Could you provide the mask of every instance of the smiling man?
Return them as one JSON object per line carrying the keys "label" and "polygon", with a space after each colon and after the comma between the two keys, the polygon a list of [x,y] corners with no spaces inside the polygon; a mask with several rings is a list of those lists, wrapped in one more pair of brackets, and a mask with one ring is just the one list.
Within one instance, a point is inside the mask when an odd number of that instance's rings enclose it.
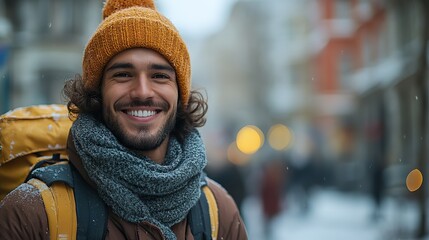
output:
{"label": "smiling man", "polygon": [[[69,112],[75,119],[71,128],[67,145],[70,166],[107,208],[106,223],[93,224],[94,229],[87,230],[89,234],[104,226],[103,239],[209,239],[214,238],[228,240],[247,239],[245,227],[235,203],[222,187],[206,177],[203,170],[207,163],[205,147],[197,128],[204,126],[207,104],[201,93],[191,89],[191,78],[190,57],[186,46],[177,30],[171,22],[157,11],[153,2],[149,0],[108,0],[103,9],[103,20],[87,44],[83,55],[82,75],[67,81],[64,87],[64,95],[69,99],[68,106]],[[0,234],[3,239],[50,239],[50,233],[48,216],[40,191],[31,185],[25,183],[6,197],[0,205]],[[218,209],[198,212],[201,216],[191,216],[196,214],[192,210],[204,197],[214,199]],[[210,217],[211,225],[208,234],[195,231],[191,222],[196,221],[199,226]],[[78,214],[77,229],[85,224],[80,223]],[[209,186],[202,191],[201,185]],[[62,235],[57,239],[67,239]]]}
{"label": "smiling man", "polygon": [[101,88],[101,93],[103,100],[103,118],[106,124],[116,137],[125,145],[132,149],[139,151],[144,155],[156,162],[162,164],[167,150],[169,133],[175,128],[178,97],[178,88],[174,69],[165,58],[154,50],[142,48],[126,50],[113,57],[107,65],[103,75],[103,82]]}

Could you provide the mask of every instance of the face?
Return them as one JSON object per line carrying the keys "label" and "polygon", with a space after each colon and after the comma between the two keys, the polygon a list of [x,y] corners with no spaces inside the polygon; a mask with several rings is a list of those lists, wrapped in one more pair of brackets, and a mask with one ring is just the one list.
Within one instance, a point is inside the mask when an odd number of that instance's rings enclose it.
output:
{"label": "face", "polygon": [[103,116],[106,125],[123,145],[135,150],[144,151],[148,151],[156,149],[162,145],[166,145],[167,139],[175,124],[178,96],[178,90],[175,72],[173,68],[163,56],[153,50],[141,48],[127,49],[113,57],[106,66],[103,73],[102,86]]}

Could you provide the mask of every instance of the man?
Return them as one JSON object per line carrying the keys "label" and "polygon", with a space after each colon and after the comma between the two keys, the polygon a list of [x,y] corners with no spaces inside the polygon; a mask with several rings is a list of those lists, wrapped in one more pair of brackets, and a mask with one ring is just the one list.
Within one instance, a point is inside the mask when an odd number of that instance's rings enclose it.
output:
{"label": "man", "polygon": [[[68,110],[76,119],[71,128],[67,145],[70,164],[75,167],[86,183],[94,187],[109,210],[105,239],[193,239],[187,219],[188,213],[201,197],[200,180],[207,161],[203,142],[196,128],[204,125],[207,105],[200,93],[190,90],[190,58],[185,44],[176,29],[169,20],[157,12],[152,1],[132,1],[108,0],[103,9],[103,20],[85,48],[83,59],[83,75],[67,82],[64,88],[64,95],[69,98]],[[0,234],[3,239],[49,239],[48,221],[40,192],[30,185],[24,184],[7,196],[0,205]],[[245,228],[235,203],[225,190],[209,179],[208,184],[217,202],[219,220],[218,239],[247,239]]]}

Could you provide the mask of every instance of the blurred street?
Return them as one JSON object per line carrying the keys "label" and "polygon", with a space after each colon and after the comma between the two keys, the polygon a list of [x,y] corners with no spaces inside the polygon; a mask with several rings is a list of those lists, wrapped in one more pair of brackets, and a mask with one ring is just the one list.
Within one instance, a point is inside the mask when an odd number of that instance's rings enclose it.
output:
{"label": "blurred street", "polygon": [[[189,49],[192,64],[192,89],[203,90],[208,101],[207,122],[199,130],[204,141],[208,161],[206,174],[226,188],[241,210],[251,240],[302,240],[313,239],[370,240],[429,239],[429,190],[428,185],[429,163],[429,0],[224,0],[208,1],[184,0],[178,1],[158,0],[157,8],[176,24]],[[40,0],[22,1],[0,0],[0,114],[19,107],[41,104],[65,104],[62,93],[65,81],[81,73],[82,49],[102,18],[100,11],[104,1]]]}
{"label": "blurred street", "polygon": [[[417,223],[418,209],[414,202],[403,202],[391,198],[384,201],[380,211],[380,215],[378,219],[374,219],[374,206],[372,200],[367,196],[354,193],[341,193],[337,191],[326,189],[317,189],[312,194],[310,201],[310,206],[307,213],[302,212],[298,207],[297,201],[291,198],[284,201],[285,207],[284,211],[273,220],[271,227],[270,234],[264,233],[262,217],[259,206],[258,200],[254,198],[248,198],[243,206],[243,214],[248,227],[248,231],[251,239],[256,240],[295,240],[324,239],[334,240],[338,239],[357,240],[411,239],[416,239],[410,236]],[[266,238],[267,235],[271,235],[271,238]]]}

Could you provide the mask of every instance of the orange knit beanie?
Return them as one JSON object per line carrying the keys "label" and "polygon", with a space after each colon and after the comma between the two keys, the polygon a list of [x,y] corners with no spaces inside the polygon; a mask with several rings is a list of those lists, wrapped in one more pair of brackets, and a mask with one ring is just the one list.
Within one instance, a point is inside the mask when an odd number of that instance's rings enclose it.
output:
{"label": "orange knit beanie", "polygon": [[191,78],[190,57],[186,46],[178,31],[170,21],[156,10],[153,0],[108,0],[103,9],[103,20],[89,41],[84,52],[82,68],[83,72],[84,88],[87,90],[96,90],[100,85],[104,67],[113,56],[127,49],[140,47],[147,48],[157,51],[167,59],[176,71],[177,81],[181,102],[185,107],[188,103],[190,92]]}

